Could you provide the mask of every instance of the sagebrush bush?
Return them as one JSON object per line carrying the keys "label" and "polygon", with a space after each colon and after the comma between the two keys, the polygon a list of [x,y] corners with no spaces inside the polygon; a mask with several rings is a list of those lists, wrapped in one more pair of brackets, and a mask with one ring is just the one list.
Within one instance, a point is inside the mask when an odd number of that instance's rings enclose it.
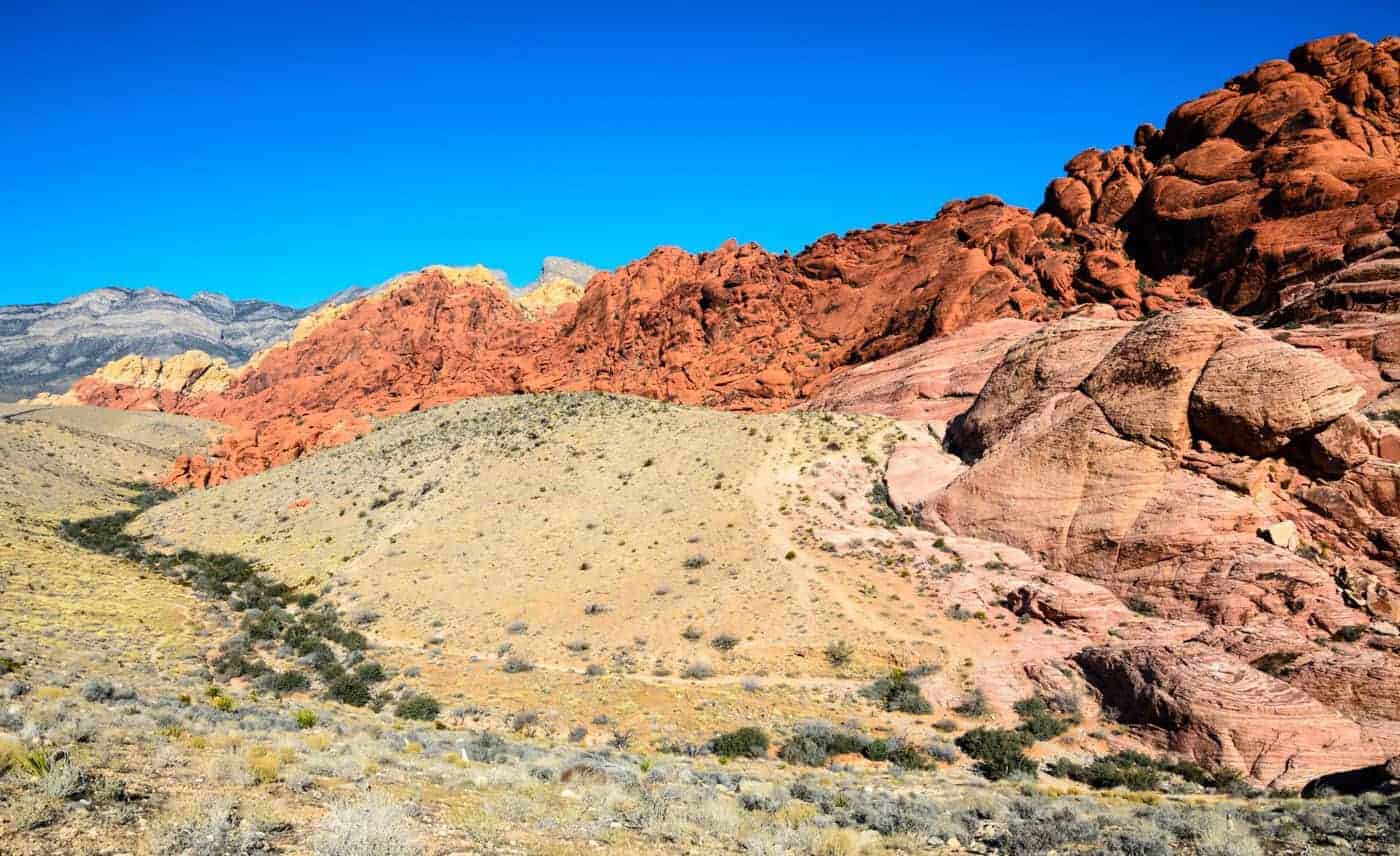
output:
{"label": "sagebrush bush", "polygon": [[264,834],[241,816],[233,802],[224,798],[218,798],[209,803],[177,808],[159,822],[151,836],[150,845],[151,852],[160,856],[186,856],[193,853],[202,856],[250,856],[266,852]]}
{"label": "sagebrush bush", "polygon": [[302,691],[310,689],[310,679],[303,673],[296,670],[289,670],[279,673],[272,679],[270,689],[279,694],[283,694]]}
{"label": "sagebrush bush", "polygon": [[832,666],[839,667],[846,665],[852,658],[854,651],[851,645],[844,640],[835,640],[827,645],[824,653],[827,660]]}
{"label": "sagebrush bush", "polygon": [[681,676],[688,679],[697,680],[704,680],[714,675],[714,668],[707,663],[702,661],[696,661],[687,665],[681,672]]}
{"label": "sagebrush bush", "polygon": [[335,701],[362,708],[371,702],[371,694],[367,685],[361,680],[349,674],[342,674],[331,682],[327,689],[327,697]]}
{"label": "sagebrush bush", "polygon": [[1038,769],[1038,764],[1024,755],[1024,750],[1034,742],[1033,737],[1024,731],[979,727],[958,737],[955,743],[964,753],[978,761],[977,771],[986,778],[995,781],[1019,774],[1034,776]]}
{"label": "sagebrush bush", "polygon": [[1021,700],[1015,703],[1014,710],[1022,720],[1021,728],[1037,740],[1047,740],[1059,736],[1069,729],[1071,723],[1067,720],[1054,716],[1044,698],[1033,696]]}
{"label": "sagebrush bush", "polygon": [[917,714],[927,714],[932,712],[932,706],[923,695],[918,685],[904,670],[895,669],[886,676],[878,679],[866,688],[865,694],[887,711]]}
{"label": "sagebrush bush", "polygon": [[372,795],[354,803],[344,803],[333,807],[320,824],[312,840],[312,852],[317,856],[417,856],[423,851],[411,832],[404,807],[381,796]]}
{"label": "sagebrush bush", "polygon": [[399,718],[422,721],[431,721],[436,719],[442,709],[439,702],[431,696],[426,694],[416,693],[405,697],[399,701],[395,709],[395,714]]}
{"label": "sagebrush bush", "polygon": [[757,727],[747,726],[714,737],[710,742],[710,748],[717,755],[724,757],[744,757],[757,758],[766,755],[770,742],[768,735]]}

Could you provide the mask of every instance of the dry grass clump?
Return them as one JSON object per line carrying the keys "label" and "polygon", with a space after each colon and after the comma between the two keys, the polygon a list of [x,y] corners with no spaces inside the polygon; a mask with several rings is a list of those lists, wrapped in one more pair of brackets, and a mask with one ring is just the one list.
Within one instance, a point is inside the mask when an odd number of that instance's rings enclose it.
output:
{"label": "dry grass clump", "polygon": [[380,795],[370,795],[358,801],[338,804],[324,817],[312,839],[312,852],[318,856],[416,856],[423,852],[410,826],[407,807]]}

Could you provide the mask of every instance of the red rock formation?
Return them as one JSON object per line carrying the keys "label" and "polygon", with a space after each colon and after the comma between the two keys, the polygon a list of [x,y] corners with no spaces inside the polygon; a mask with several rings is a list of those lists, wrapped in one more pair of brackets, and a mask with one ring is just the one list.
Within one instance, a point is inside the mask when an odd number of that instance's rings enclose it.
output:
{"label": "red rock formation", "polygon": [[[1344,35],[1312,42],[1174,110],[1163,131],[1140,127],[1131,146],[1079,154],[1050,186],[1038,215],[983,197],[950,204],[931,220],[824,237],[795,257],[731,243],[697,256],[669,247],[591,281],[580,301],[535,321],[498,290],[426,271],[385,295],[363,300],[288,347],[273,349],[220,394],[137,396],[99,381],[85,382],[79,394],[88,403],[167,408],[223,420],[239,429],[210,459],[186,462],[181,478],[207,484],[264,468],[368,430],[367,418],[485,393],[579,389],[607,390],[735,409],[780,409],[831,389],[827,401],[851,397],[833,384],[833,374],[983,321],[1006,318],[1054,319],[1078,303],[1106,303],[1123,319],[1212,300],[1232,310],[1267,310],[1303,300],[1288,324],[1339,303],[1385,309],[1391,290],[1373,285],[1390,266],[1356,273],[1367,286],[1324,280],[1347,260],[1369,259],[1393,246],[1400,195],[1400,64],[1400,38],[1372,44]],[[1374,383],[1382,384],[1400,335],[1385,335],[1375,341]]]}
{"label": "red rock formation", "polygon": [[1286,60],[1267,61],[1219,89],[1175,108],[1161,132],[1150,126],[1139,127],[1133,146],[1083,152],[1065,165],[1068,176],[1050,183],[1042,210],[1061,218],[1074,229],[1073,242],[1103,256],[1084,268],[1093,275],[1080,281],[1102,299],[1133,302],[1195,289],[1230,311],[1267,311],[1279,306],[1281,290],[1393,243],[1400,189],[1400,38],[1390,37],[1373,45],[1350,34],[1321,39],[1296,48]]}

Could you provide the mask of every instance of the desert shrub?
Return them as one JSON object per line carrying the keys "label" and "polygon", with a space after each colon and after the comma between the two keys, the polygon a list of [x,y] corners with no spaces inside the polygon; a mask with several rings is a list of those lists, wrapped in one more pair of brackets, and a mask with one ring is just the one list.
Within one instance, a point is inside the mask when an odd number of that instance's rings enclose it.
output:
{"label": "desert shrub", "polygon": [[1339,629],[1333,634],[1333,639],[1337,641],[1349,642],[1355,642],[1362,638],[1366,633],[1368,628],[1364,625],[1350,625]]}
{"label": "desert shrub", "polygon": [[877,480],[873,484],[871,489],[867,496],[871,506],[871,515],[888,527],[895,527],[907,525],[908,521],[906,517],[893,506],[889,493],[887,484],[882,480]]}
{"label": "desert shrub", "polygon": [[439,702],[430,695],[416,693],[405,697],[399,701],[395,709],[395,715],[400,718],[423,721],[432,721],[439,715],[441,708]]}
{"label": "desert shrub", "polygon": [[932,706],[923,695],[918,685],[905,671],[897,669],[891,671],[888,675],[876,680],[865,689],[864,694],[888,711],[915,714],[926,714],[932,712]]}
{"label": "desert shrub", "polygon": [[971,718],[979,718],[985,716],[989,713],[989,706],[984,695],[980,689],[975,689],[962,699],[958,704],[953,707],[953,711],[957,714]]}
{"label": "desert shrub", "polygon": [[266,852],[264,835],[251,823],[241,817],[234,803],[225,799],[216,799],[210,803],[176,810],[159,823],[151,837],[151,851],[159,856],[182,856],[193,853],[203,856],[248,856]]}
{"label": "desert shrub", "polygon": [[710,747],[715,754],[724,757],[744,757],[757,758],[766,755],[770,742],[766,733],[759,728],[747,726],[717,736],[710,741]]}
{"label": "desert shrub", "polygon": [[681,672],[681,677],[693,680],[704,680],[714,675],[714,668],[704,661],[696,661],[687,665]]}
{"label": "desert shrub", "polygon": [[704,554],[694,554],[683,561],[683,566],[688,569],[698,569],[709,564],[710,560]]}
{"label": "desert shrub", "polygon": [[354,671],[355,676],[360,680],[368,684],[381,682],[386,680],[387,676],[383,668],[379,663],[372,661],[364,661],[355,666]]}
{"label": "desert shrub", "polygon": [[835,640],[827,645],[824,653],[827,660],[832,666],[839,667],[846,665],[851,659],[854,653],[852,646],[844,640]]}
{"label": "desert shrub", "polygon": [[516,732],[524,732],[532,729],[538,725],[540,720],[539,714],[534,711],[520,711],[512,715],[510,722],[511,729]]}
{"label": "desert shrub", "polygon": [[703,638],[705,632],[689,624],[681,633],[682,637],[689,641],[698,641]]}
{"label": "desert shrub", "polygon": [[1048,771],[1053,775],[1087,784],[1097,789],[1106,789],[1121,787],[1136,791],[1158,790],[1161,783],[1161,773],[1153,759],[1136,752],[1127,751],[1095,759],[1089,765],[1082,765],[1063,759],[1058,759],[1049,765]]}
{"label": "desert shrub", "polygon": [[423,852],[409,828],[406,811],[402,806],[379,796],[372,795],[358,802],[334,806],[320,824],[312,839],[312,852],[317,856],[416,856]]}
{"label": "desert shrub", "polygon": [[1014,710],[1022,719],[1021,729],[1037,740],[1046,740],[1059,736],[1069,729],[1070,723],[1066,720],[1054,716],[1045,700],[1037,695],[1015,702]]}
{"label": "desert shrub", "polygon": [[1284,678],[1292,671],[1291,664],[1301,656],[1300,652],[1292,651],[1276,651],[1264,655],[1251,661],[1251,665],[1260,671],[1275,677]]}
{"label": "desert shrub", "polygon": [[525,633],[529,628],[529,624],[522,620],[516,620],[507,624],[505,628],[508,634],[517,635]]}
{"label": "desert shrub", "polygon": [[83,686],[80,692],[82,699],[91,702],[102,702],[112,698],[115,689],[111,683],[101,679],[90,679]]}
{"label": "desert shrub", "polygon": [[915,746],[903,740],[891,739],[881,739],[872,741],[863,754],[869,759],[875,761],[885,761],[904,769],[926,769],[933,765],[928,757]]}
{"label": "desert shrub", "polygon": [[371,702],[371,694],[367,685],[361,680],[349,674],[342,674],[331,681],[327,689],[327,697],[335,701],[362,708]]}
{"label": "desert shrub", "polygon": [[279,694],[291,693],[309,689],[311,680],[303,673],[296,670],[289,670],[277,674],[272,679],[270,689]]}
{"label": "desert shrub", "polygon": [[[1005,830],[995,842],[1001,851],[1011,856],[1028,856],[1053,852],[1078,852],[1080,845],[1100,844],[1103,836],[1098,824],[1088,817],[1083,807],[1076,802],[1051,803],[1043,799],[1018,799],[1012,803]],[[1101,849],[1093,852],[1108,854]]]}
{"label": "desert shrub", "polygon": [[534,665],[527,660],[519,656],[510,656],[503,664],[501,668],[504,673],[515,674],[533,671]]}
{"label": "desert shrub", "polygon": [[78,799],[86,793],[90,779],[85,772],[75,764],[65,760],[49,765],[37,778],[39,790],[51,799],[70,800]]}
{"label": "desert shrub", "polygon": [[943,740],[933,740],[926,748],[927,754],[934,760],[940,763],[949,764],[954,763],[959,755],[958,749],[953,743]]}
{"label": "desert shrub", "polygon": [[1152,602],[1138,596],[1130,596],[1127,601],[1126,604],[1130,610],[1140,615],[1147,616],[1158,616],[1158,609]]}
{"label": "desert shrub", "polygon": [[596,663],[591,663],[586,666],[584,673],[587,677],[598,677],[606,674],[606,668],[600,664]]}
{"label": "desert shrub", "polygon": [[316,713],[308,709],[300,709],[294,713],[294,720],[298,728],[303,729],[313,728],[319,721]]}
{"label": "desert shrub", "polygon": [[977,771],[986,778],[995,781],[1018,774],[1035,775],[1038,765],[1024,755],[1024,750],[1034,742],[1032,736],[1023,731],[979,727],[960,736],[955,743],[964,753],[978,761]]}
{"label": "desert shrub", "polygon": [[1087,764],[1080,764],[1064,759],[1055,760],[1048,768],[1053,775],[1071,779],[1098,789],[1124,788],[1136,791],[1154,791],[1163,789],[1169,775],[1212,791],[1245,794],[1249,789],[1237,772],[1223,768],[1212,770],[1192,762],[1153,757],[1140,752],[1126,750],[1096,758]]}
{"label": "desert shrub", "polygon": [[902,740],[881,738],[873,739],[854,730],[837,728],[820,721],[802,724],[779,751],[779,758],[788,763],[809,766],[825,766],[834,755],[858,754],[872,761],[888,762],[907,769],[922,769],[931,765],[928,757],[916,747]]}
{"label": "desert shrub", "polygon": [[715,649],[723,652],[727,652],[732,650],[738,646],[740,640],[735,636],[724,632],[713,637],[710,644]]}

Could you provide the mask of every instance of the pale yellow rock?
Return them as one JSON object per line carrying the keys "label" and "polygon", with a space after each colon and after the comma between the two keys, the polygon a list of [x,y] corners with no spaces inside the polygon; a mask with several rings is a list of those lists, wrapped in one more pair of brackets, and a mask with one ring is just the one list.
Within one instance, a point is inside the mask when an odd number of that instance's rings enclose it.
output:
{"label": "pale yellow rock", "polygon": [[235,373],[223,359],[212,357],[203,351],[192,350],[164,359],[131,354],[110,362],[97,370],[91,377],[114,385],[198,395],[221,391],[226,388]]}
{"label": "pale yellow rock", "polygon": [[1265,528],[1262,533],[1266,540],[1275,545],[1290,551],[1298,549],[1299,541],[1297,527],[1292,521],[1281,521]]}
{"label": "pale yellow rock", "polygon": [[584,291],[584,286],[573,280],[563,277],[555,277],[543,281],[517,298],[515,302],[523,310],[532,317],[538,317],[550,314],[565,304],[580,301]]}

